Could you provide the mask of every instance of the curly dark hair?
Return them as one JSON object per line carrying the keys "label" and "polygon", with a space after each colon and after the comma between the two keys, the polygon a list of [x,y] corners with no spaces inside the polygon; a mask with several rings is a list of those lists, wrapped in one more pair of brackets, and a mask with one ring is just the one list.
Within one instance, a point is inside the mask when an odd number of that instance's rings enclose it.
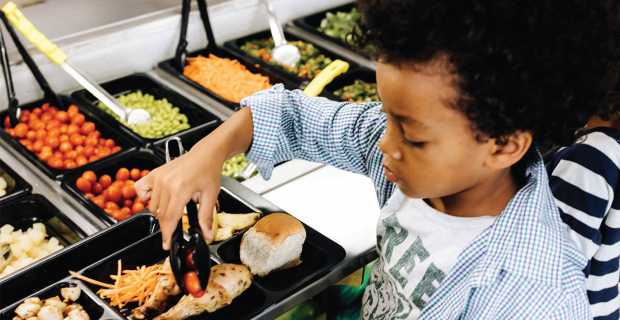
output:
{"label": "curly dark hair", "polygon": [[447,55],[458,78],[457,84],[462,93],[461,99],[454,105],[468,116],[474,129],[484,137],[495,138],[500,142],[517,131],[531,131],[535,142],[545,146],[571,144],[574,140],[574,135],[599,109],[599,105],[615,84],[620,57],[620,33],[616,2],[580,0],[357,0],[357,7],[363,17],[352,34],[353,42],[360,48],[373,48],[380,61],[387,63],[398,63],[404,61],[423,63],[430,61],[439,55]]}

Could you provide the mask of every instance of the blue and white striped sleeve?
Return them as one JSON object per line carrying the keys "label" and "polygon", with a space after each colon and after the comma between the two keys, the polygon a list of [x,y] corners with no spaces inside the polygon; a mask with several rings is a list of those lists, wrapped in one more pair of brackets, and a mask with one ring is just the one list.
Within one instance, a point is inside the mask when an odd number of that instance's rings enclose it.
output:
{"label": "blue and white striped sleeve", "polygon": [[269,179],[274,165],[290,159],[300,159],[327,164],[341,169],[371,177],[376,187],[380,203],[386,201],[394,188],[384,177],[382,163],[383,156],[379,149],[379,141],[385,131],[386,117],[381,111],[381,103],[352,103],[331,101],[325,98],[309,98],[300,90],[286,91],[282,85],[278,84],[271,88],[257,93],[242,100],[241,105],[251,107],[254,129],[252,146],[245,156],[248,160],[254,162],[265,179]]}

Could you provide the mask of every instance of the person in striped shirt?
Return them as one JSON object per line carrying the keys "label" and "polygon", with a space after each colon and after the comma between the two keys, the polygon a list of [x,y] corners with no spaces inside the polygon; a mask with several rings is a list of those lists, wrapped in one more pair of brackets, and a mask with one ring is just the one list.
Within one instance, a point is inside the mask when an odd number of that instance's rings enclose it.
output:
{"label": "person in striped shirt", "polygon": [[224,160],[244,151],[265,178],[269,180],[274,164],[294,158],[320,162],[372,178],[382,207],[377,224],[377,252],[380,258],[372,270],[361,309],[362,319],[589,319],[591,315],[585,288],[585,258],[567,235],[549,187],[544,163],[533,143],[562,144],[596,111],[600,99],[612,87],[620,49],[618,21],[609,19],[605,1],[566,0],[526,1],[504,0],[359,0],[356,5],[364,18],[353,37],[359,46],[378,52],[377,81],[381,102],[359,104],[307,97],[301,90],[288,91],[280,84],[242,100],[243,108],[185,154],[135,183],[136,191],[143,200],[151,198],[150,210],[160,221],[163,245],[166,250],[184,206],[191,198],[200,202],[200,224],[209,239],[212,209],[220,187],[220,169]]}
{"label": "person in striped shirt", "polygon": [[588,295],[594,320],[620,319],[620,298],[619,294],[620,270],[620,186],[618,182],[620,175],[620,100],[618,95],[611,95],[611,99],[603,104],[604,107],[598,115],[592,118],[584,129],[580,131],[575,144],[558,151],[547,165],[550,186],[560,211],[561,218],[567,226],[571,236],[588,260],[588,265],[584,270]]}

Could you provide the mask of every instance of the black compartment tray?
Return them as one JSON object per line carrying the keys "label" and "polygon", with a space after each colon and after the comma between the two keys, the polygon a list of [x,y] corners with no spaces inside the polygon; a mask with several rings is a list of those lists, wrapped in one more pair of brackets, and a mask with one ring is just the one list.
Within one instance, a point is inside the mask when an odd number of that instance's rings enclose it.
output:
{"label": "black compartment tray", "polygon": [[[307,238],[303,248],[302,257],[303,263],[295,268],[279,272],[264,278],[255,277],[252,285],[228,306],[210,314],[204,313],[192,319],[249,319],[255,316],[265,309],[308,285],[345,257],[345,252],[343,248],[306,225]],[[158,231],[136,242],[125,242],[125,246],[119,250],[103,252],[99,255],[101,259],[78,271],[81,275],[110,284],[110,275],[116,273],[118,260],[122,260],[122,269],[131,269],[139,266],[161,263],[169,254],[161,249],[161,235]],[[228,212],[239,213],[258,210],[264,215],[283,211],[265,199],[251,191],[232,179],[222,177],[222,188],[219,199],[222,211]],[[222,243],[210,246],[213,257],[215,263],[239,263],[238,258],[239,245],[243,232]],[[128,318],[129,313],[135,304],[116,311]],[[82,284],[93,291],[97,291],[99,287],[86,283]],[[109,229],[120,227],[128,223],[124,221]],[[172,307],[176,300],[168,306]]]}
{"label": "black compartment tray", "polygon": [[29,184],[14,171],[6,164],[0,160],[0,177],[3,177],[7,183],[6,194],[0,197],[0,204],[7,202],[24,195],[30,194],[32,188],[30,184]]}
{"label": "black compartment tray", "polygon": [[334,14],[338,12],[349,12],[355,7],[355,3],[349,3],[344,5],[326,10],[307,16],[293,20],[293,24],[300,28],[317,36],[321,38],[343,47],[353,51],[356,51],[352,46],[345,43],[339,38],[329,36],[324,33],[317,30],[320,25],[322,20],[325,18],[327,13],[330,12]]}
{"label": "black compartment tray", "polygon": [[[61,290],[62,288],[71,287],[77,287],[81,289],[81,295],[75,303],[80,304],[92,320],[105,319],[123,319],[116,311],[108,306],[98,298],[96,294],[88,289],[82,282],[70,279],[66,279],[66,280],[59,282],[32,294],[32,295],[25,298],[38,297],[42,300],[58,296],[62,301]],[[0,320],[11,320],[16,316],[15,309],[24,301],[20,300],[0,310]]]}
{"label": "black compartment tray", "polygon": [[[224,46],[229,49],[248,60],[263,66],[267,69],[280,76],[300,84],[300,88],[304,88],[312,79],[303,78],[299,77],[295,74],[287,72],[282,68],[278,66],[270,64],[266,61],[257,57],[252,56],[251,54],[241,49],[241,46],[250,40],[271,38],[271,34],[269,30],[265,30],[254,34],[239,38],[239,39],[227,41]],[[300,38],[285,31],[284,33],[287,40],[291,42],[300,40],[307,43],[311,43],[326,56],[332,59],[332,61],[339,59],[348,63],[349,65],[348,73],[360,67],[358,64],[349,60],[338,54],[321,46]]]}
{"label": "black compartment tray", "polygon": [[[291,90],[299,87],[300,84],[280,76],[270,70],[248,61],[241,56],[220,46],[217,53],[213,53],[207,49],[204,49],[187,54],[187,57],[195,57],[199,55],[207,57],[212,53],[221,58],[226,58],[238,60],[243,65],[252,73],[259,74],[269,77],[271,84],[283,83],[286,88]],[[174,58],[159,63],[159,67],[165,71],[180,79],[194,88],[204,93],[229,108],[236,111],[241,108],[239,104],[228,100],[201,85],[184,75],[182,70],[178,70],[174,65]]]}
{"label": "black compartment tray", "polygon": [[332,82],[325,86],[322,95],[332,100],[339,101],[346,101],[340,97],[334,94],[335,91],[349,85],[351,85],[358,79],[368,83],[376,83],[376,72],[372,70],[364,68],[360,68],[360,69],[344,74],[336,78]]}
{"label": "black compartment tray", "polygon": [[156,218],[146,213],[141,213],[131,217],[120,223],[90,236],[47,257],[0,279],[0,305],[5,306],[32,296],[36,292],[68,277],[68,270],[80,270],[98,261],[103,257],[110,255],[157,231],[159,227]]}
{"label": "black compartment tray", "polygon": [[142,170],[152,170],[164,164],[163,160],[149,152],[142,151],[129,154],[114,161],[106,162],[95,165],[86,165],[67,178],[61,183],[61,187],[77,200],[81,204],[101,220],[110,225],[118,222],[116,220],[84,195],[76,186],[77,179],[80,178],[85,171],[90,170],[94,171],[98,178],[105,174],[109,175],[114,179],[117,171],[121,168],[126,168],[130,171],[133,167]]}
{"label": "black compartment tray", "polygon": [[80,90],[72,93],[72,98],[98,116],[107,124],[111,127],[129,137],[141,146],[149,146],[164,143],[168,138],[199,130],[211,126],[215,127],[222,122],[219,118],[195,103],[178,93],[145,74],[137,73],[117,79],[101,84],[101,86],[112,95],[116,97],[122,95],[140,91],[145,94],[151,94],[156,100],[165,99],[175,107],[179,107],[179,112],[187,116],[190,128],[162,138],[156,139],[143,138],[98,107],[99,100],[86,90]]}
{"label": "black compartment tray", "polygon": [[[115,159],[136,149],[136,143],[126,137],[121,133],[105,124],[101,119],[93,114],[90,110],[76,103],[71,99],[65,96],[61,96],[63,103],[67,106],[72,105],[76,105],[84,115],[86,120],[95,123],[96,129],[101,132],[101,137],[114,140],[117,146],[121,146],[122,150],[93,162],[85,165],[102,163],[100,162],[111,159]],[[62,180],[65,176],[76,170],[80,170],[83,166],[72,169],[56,169],[51,167],[37,156],[34,152],[30,151],[15,138],[11,137],[5,130],[0,129],[0,137],[41,170],[45,174],[52,179],[57,180]],[[48,101],[42,100],[19,106],[23,110],[33,110]],[[5,110],[0,113],[0,118],[3,119],[8,115],[8,110]]]}

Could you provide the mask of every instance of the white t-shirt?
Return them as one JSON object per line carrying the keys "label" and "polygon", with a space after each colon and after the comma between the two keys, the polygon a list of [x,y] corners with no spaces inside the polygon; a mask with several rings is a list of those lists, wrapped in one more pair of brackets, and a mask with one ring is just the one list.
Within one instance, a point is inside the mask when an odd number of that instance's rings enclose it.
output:
{"label": "white t-shirt", "polygon": [[380,256],[378,263],[373,267],[363,299],[362,319],[417,319],[425,305],[456,263],[459,255],[479,234],[492,225],[496,217],[490,216],[467,218],[451,216],[436,210],[429,206],[424,200],[408,198],[397,189],[381,212],[377,229],[377,250]]}

